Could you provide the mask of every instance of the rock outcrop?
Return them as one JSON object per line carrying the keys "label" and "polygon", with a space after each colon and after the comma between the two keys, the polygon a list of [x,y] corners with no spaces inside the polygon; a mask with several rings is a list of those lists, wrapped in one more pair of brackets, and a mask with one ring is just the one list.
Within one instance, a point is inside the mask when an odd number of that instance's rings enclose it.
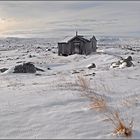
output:
{"label": "rock outcrop", "polygon": [[35,73],[36,71],[36,67],[30,62],[26,62],[28,63],[24,63],[20,65],[15,66],[13,74],[14,73]]}
{"label": "rock outcrop", "polygon": [[110,68],[114,68],[118,67],[121,68],[134,66],[134,64],[132,62],[132,57],[130,56],[126,57],[128,58],[123,59],[123,58],[120,60],[116,62],[113,62],[110,67]]}
{"label": "rock outcrop", "polygon": [[14,73],[36,73],[36,71],[40,71],[44,72],[45,71],[41,69],[34,66],[35,65],[30,62],[26,62],[28,63],[25,63],[15,66],[13,74]]}
{"label": "rock outcrop", "polygon": [[8,70],[8,68],[1,68],[0,71],[2,73]]}

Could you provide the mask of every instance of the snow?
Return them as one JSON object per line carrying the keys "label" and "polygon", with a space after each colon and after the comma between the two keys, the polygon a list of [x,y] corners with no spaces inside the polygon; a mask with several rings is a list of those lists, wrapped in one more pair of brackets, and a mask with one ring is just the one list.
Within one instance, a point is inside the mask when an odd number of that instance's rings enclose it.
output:
{"label": "snow", "polygon": [[[62,43],[66,43],[74,37],[73,35],[69,35],[69,36],[64,37],[64,39],[58,42]],[[84,36],[82,35],[82,38],[84,38],[88,40],[90,40],[92,37],[93,36],[85,35]],[[77,34],[80,36],[81,36],[81,35]]]}
{"label": "snow", "polygon": [[[129,45],[133,48],[140,49],[140,38],[128,38],[118,37],[117,39],[113,37],[102,37],[98,38],[98,49],[97,53],[85,56],[76,54],[66,57],[57,55],[57,39],[38,39],[12,38],[0,39],[0,68],[10,68],[5,72],[0,74],[0,138],[44,138],[64,138],[68,139],[72,138],[79,139],[98,139],[105,138],[109,139],[116,138],[120,139],[121,137],[114,136],[112,133],[114,128],[111,122],[106,121],[106,117],[103,112],[92,109],[89,109],[90,100],[83,96],[81,96],[81,90],[75,85],[76,75],[82,74],[87,76],[85,77],[90,79],[92,89],[94,89],[97,93],[106,97],[109,107],[119,110],[121,115],[124,119],[130,118],[128,119],[134,118],[134,123],[132,139],[140,137],[140,120],[139,116],[140,104],[140,94],[139,96],[140,88],[139,84],[140,82],[140,51],[136,51],[128,50],[126,46]],[[45,72],[37,72],[37,74],[20,74],[12,73],[14,66],[24,62],[33,62],[34,65],[45,70]],[[134,66],[130,67],[116,68],[110,68],[112,62],[118,61],[121,57],[125,58],[129,56],[132,55]],[[89,69],[86,67],[94,62],[97,68]],[[77,71],[78,73],[73,74],[73,71]],[[94,71],[95,76],[91,75]],[[30,54],[34,57],[29,57]],[[47,51],[49,47],[51,50]]]}

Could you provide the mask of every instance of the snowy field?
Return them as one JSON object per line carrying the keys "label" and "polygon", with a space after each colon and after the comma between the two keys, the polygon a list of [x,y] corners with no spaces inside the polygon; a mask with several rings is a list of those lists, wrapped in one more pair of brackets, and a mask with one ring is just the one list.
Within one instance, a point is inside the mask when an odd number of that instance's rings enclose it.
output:
{"label": "snowy field", "polygon": [[[91,102],[89,98],[85,96],[82,96],[84,92],[78,83],[77,75],[81,75],[82,78],[86,78],[90,83],[88,85],[88,89],[92,90],[91,95],[93,95],[93,92],[103,97],[108,107],[115,111],[116,109],[120,114],[121,118],[123,118],[127,125],[128,123],[133,118],[132,139],[140,138],[140,58],[140,38],[116,37],[98,37],[98,48],[97,53],[86,56],[77,54],[66,57],[57,55],[57,43],[58,39],[24,39],[12,38],[0,39],[0,68],[9,68],[4,73],[0,73],[0,138],[53,138],[70,139],[68,138],[83,139],[98,139],[105,138],[109,139],[116,138],[126,138],[113,134],[114,126],[105,114],[108,113],[106,109],[102,110],[90,106]],[[37,71],[35,74],[24,73],[12,73],[12,68],[16,65],[18,65],[25,62],[33,62],[34,65],[46,71],[42,72]],[[111,63],[120,60],[120,57],[127,58],[125,57],[132,56],[134,66],[121,68],[110,68]],[[96,68],[88,69],[87,66],[92,63],[96,63]]]}

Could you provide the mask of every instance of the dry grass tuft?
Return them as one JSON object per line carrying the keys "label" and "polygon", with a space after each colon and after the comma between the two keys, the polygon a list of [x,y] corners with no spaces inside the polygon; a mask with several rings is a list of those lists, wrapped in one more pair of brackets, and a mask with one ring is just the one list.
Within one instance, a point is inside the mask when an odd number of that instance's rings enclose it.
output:
{"label": "dry grass tuft", "polygon": [[113,113],[112,111],[110,116],[106,115],[109,121],[110,120],[112,122],[115,128],[114,133],[115,135],[127,137],[131,137],[132,135],[133,120],[131,120],[128,124],[127,126],[126,123],[120,116],[119,112],[117,111],[114,112]]}
{"label": "dry grass tuft", "polygon": [[101,110],[99,111],[103,110],[102,111],[106,109],[107,109],[107,102],[103,96],[96,93],[96,90],[92,89],[91,88],[90,79],[81,74],[77,76],[76,79],[76,84],[81,88],[82,92],[81,91],[81,96],[88,98],[90,101],[89,108],[92,109]]}
{"label": "dry grass tuft", "polygon": [[90,79],[89,79],[85,77],[81,74],[77,76],[76,79],[76,84],[81,87],[82,90],[84,91],[88,91],[90,88]]}
{"label": "dry grass tuft", "polygon": [[[89,108],[101,111],[105,111],[108,115],[104,114],[107,116],[107,120],[111,121],[113,123],[114,127],[114,134],[118,136],[131,137],[132,135],[133,120],[132,120],[129,122],[124,121],[120,116],[120,113],[114,109],[109,108],[108,103],[106,99],[103,95],[97,94],[96,90],[97,91],[99,91],[95,88],[97,88],[97,85],[95,81],[94,84],[94,89],[91,89],[90,79],[88,79],[82,75],[78,75],[76,78],[76,83],[82,90],[81,95],[89,99],[90,101]],[[103,90],[104,92],[108,92],[110,89],[106,87],[106,86],[103,81],[102,81],[99,88]]]}
{"label": "dry grass tuft", "polygon": [[107,109],[108,108],[107,105],[107,101],[105,100],[106,99],[101,96],[92,96],[94,97],[90,98],[91,99],[90,108],[90,109],[94,109],[102,111]]}

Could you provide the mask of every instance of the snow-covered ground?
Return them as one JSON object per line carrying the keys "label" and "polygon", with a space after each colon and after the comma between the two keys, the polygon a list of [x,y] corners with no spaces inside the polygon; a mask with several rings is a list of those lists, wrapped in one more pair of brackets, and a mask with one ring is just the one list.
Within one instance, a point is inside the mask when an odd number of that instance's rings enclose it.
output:
{"label": "snow-covered ground", "polygon": [[[87,56],[77,54],[66,57],[57,55],[57,39],[24,39],[12,38],[0,39],[0,68],[9,68],[9,70],[3,73],[0,73],[0,138],[73,138],[77,139],[92,138],[121,138],[113,135],[114,128],[111,122],[107,121],[104,112],[89,108],[90,100],[86,97],[81,95],[81,91],[75,83],[76,79],[76,75],[82,74],[88,79],[90,79],[90,87],[99,94],[106,97],[108,106],[114,109],[118,109],[122,118],[127,119],[133,118],[134,122],[132,139],[140,137],[140,92],[140,38],[106,37],[98,37],[98,52]],[[20,74],[12,73],[12,68],[16,65],[25,62],[33,62],[34,65],[45,70],[45,72],[38,72],[34,74]],[[132,67],[127,67],[122,69],[118,68],[112,69],[110,67],[111,63],[120,60],[120,56],[124,58],[132,55],[134,66]],[[88,69],[87,66],[92,63],[96,63],[96,68]],[[91,74],[95,72],[95,76]]]}

